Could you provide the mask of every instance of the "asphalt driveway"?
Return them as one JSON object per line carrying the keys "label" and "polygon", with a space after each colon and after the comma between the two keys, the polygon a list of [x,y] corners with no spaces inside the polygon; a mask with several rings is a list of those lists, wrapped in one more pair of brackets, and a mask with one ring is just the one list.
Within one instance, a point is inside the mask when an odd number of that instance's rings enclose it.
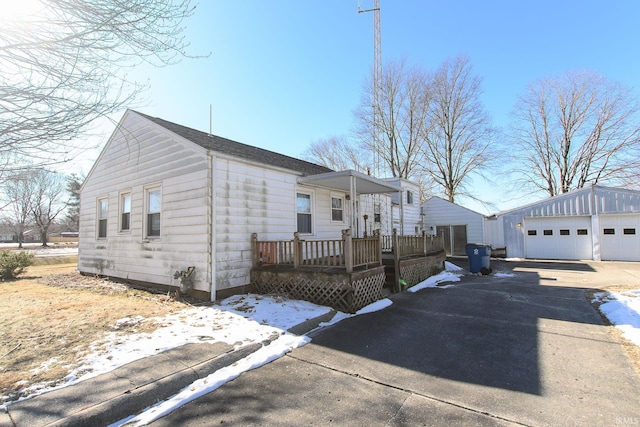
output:
{"label": "asphalt driveway", "polygon": [[640,263],[580,263],[536,262],[518,263],[493,262],[494,269],[508,275],[481,277],[467,275],[447,289],[435,288],[392,296],[394,304],[385,310],[348,319],[314,334],[311,343],[272,363],[250,372],[158,421],[153,425],[327,425],[564,425],[627,425],[640,423],[640,380],[617,340],[584,296],[586,289],[615,284],[640,284]]}

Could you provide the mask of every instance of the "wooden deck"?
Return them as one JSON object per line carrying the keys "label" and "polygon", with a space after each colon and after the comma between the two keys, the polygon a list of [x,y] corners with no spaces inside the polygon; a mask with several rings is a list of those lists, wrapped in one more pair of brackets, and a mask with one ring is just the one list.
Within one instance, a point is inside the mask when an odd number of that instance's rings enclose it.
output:
{"label": "wooden deck", "polygon": [[296,232],[292,241],[260,241],[255,233],[252,237],[252,249],[253,267],[251,271],[251,283],[256,292],[264,294],[286,294],[292,298],[301,299],[351,313],[382,298],[385,283],[395,292],[403,291],[402,283],[412,286],[427,278],[437,270],[441,270],[445,256],[442,237],[420,236],[399,236],[396,232],[391,236],[376,236],[364,238],[353,238],[348,228],[342,232],[342,238],[338,240],[302,240]]}

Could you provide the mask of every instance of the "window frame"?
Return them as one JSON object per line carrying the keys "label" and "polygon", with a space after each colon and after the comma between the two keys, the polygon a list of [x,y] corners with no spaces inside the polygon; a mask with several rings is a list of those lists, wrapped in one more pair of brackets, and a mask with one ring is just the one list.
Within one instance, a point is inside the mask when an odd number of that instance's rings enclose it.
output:
{"label": "window frame", "polygon": [[382,222],[381,219],[381,213],[382,203],[377,202],[375,203],[374,204],[373,211],[374,223],[378,223],[378,224]]}
{"label": "window frame", "polygon": [[409,190],[407,190],[406,193],[406,199],[407,205],[413,205],[414,203],[413,191]]}
{"label": "window frame", "polygon": [[616,235],[615,228],[603,228],[603,235]]}
{"label": "window frame", "polygon": [[[96,238],[99,240],[106,240],[108,236],[108,227],[109,207],[109,203],[108,196],[104,196],[96,198]],[[105,203],[105,207],[104,212],[103,209],[102,203]],[[105,215],[103,218],[103,213]]]}
{"label": "window frame", "polygon": [[[162,233],[162,187],[159,185],[150,185],[145,187],[144,191],[145,197],[145,204],[144,209],[145,213],[144,218],[144,238],[150,240],[160,240]],[[151,211],[152,208],[151,203],[151,194],[157,192],[159,193],[159,206],[158,211]],[[151,233],[153,224],[153,220],[152,215],[158,215],[158,221],[159,223],[157,233]]]}
{"label": "window frame", "polygon": [[[331,201],[331,223],[345,223],[344,211],[345,205],[345,200],[344,196],[332,194],[330,197]],[[340,200],[340,208],[334,208],[334,200]],[[340,212],[340,219],[334,219],[334,212]],[[296,210],[297,208],[297,194],[296,196]]]}
{"label": "window frame", "polygon": [[543,229],[543,236],[552,236],[554,235],[553,230],[554,229]]}
{"label": "window frame", "polygon": [[623,235],[636,235],[636,228],[632,228],[631,227],[627,228],[623,228]]}
{"label": "window frame", "polygon": [[537,229],[528,229],[527,231],[527,235],[530,236],[537,236]]}
{"label": "window frame", "polygon": [[[119,196],[119,231],[122,233],[129,233],[131,230],[131,218],[132,198],[131,191],[122,191]],[[129,204],[127,213],[126,208],[125,198],[128,198]],[[125,229],[125,225],[124,216],[126,214],[128,214],[127,222],[127,226]]]}
{"label": "window frame", "polygon": [[[315,229],[314,218],[315,218],[314,211],[315,213],[314,204],[315,195],[312,191],[298,190],[297,189],[295,199],[296,225],[296,230],[299,234],[308,235],[313,235]],[[298,212],[298,200],[299,196],[308,196],[309,200],[309,212]],[[309,217],[308,223],[310,230],[308,231],[300,231],[300,226],[299,215],[308,215]]]}

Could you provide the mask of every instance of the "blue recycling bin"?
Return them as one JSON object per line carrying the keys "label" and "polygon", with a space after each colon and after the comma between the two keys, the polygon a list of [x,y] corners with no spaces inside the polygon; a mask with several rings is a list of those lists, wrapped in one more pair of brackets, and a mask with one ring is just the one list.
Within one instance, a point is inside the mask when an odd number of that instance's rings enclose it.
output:
{"label": "blue recycling bin", "polygon": [[466,244],[465,249],[466,249],[466,253],[469,259],[469,268],[470,272],[476,274],[476,273],[489,274],[491,271],[490,262],[491,246],[486,244]]}

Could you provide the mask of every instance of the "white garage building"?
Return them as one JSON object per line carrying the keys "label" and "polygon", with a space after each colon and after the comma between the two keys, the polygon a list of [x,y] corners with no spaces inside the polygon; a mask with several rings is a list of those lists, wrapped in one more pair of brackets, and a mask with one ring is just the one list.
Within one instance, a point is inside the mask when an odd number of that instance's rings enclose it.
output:
{"label": "white garage building", "polygon": [[507,257],[575,260],[597,260],[640,261],[640,191],[598,186],[592,186],[567,193],[495,215],[485,222],[485,233],[493,247],[505,246]]}

